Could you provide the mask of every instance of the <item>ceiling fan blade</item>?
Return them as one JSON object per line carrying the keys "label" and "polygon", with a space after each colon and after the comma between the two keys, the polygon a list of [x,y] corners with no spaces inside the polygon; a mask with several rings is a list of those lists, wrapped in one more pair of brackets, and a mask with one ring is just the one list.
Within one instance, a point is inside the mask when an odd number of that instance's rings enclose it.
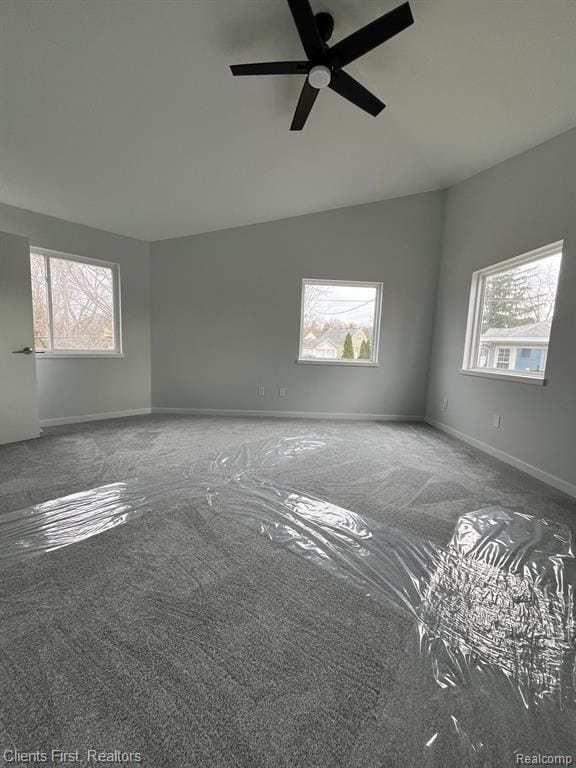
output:
{"label": "ceiling fan blade", "polygon": [[308,79],[306,79],[300,95],[291,126],[290,130],[295,131],[302,130],[305,124],[314,103],[318,95],[318,89],[312,87],[309,83]]}
{"label": "ceiling fan blade", "polygon": [[234,76],[265,75],[298,75],[307,74],[310,68],[308,61],[293,61],[291,62],[268,62],[237,65],[231,65],[230,68]]}
{"label": "ceiling fan blade", "polygon": [[311,61],[318,61],[322,59],[324,54],[324,48],[309,0],[287,0],[305,52],[308,57]]}
{"label": "ceiling fan blade", "polygon": [[410,5],[406,2],[380,17],[344,39],[330,48],[330,59],[333,66],[343,67],[385,42],[414,23]]}
{"label": "ceiling fan blade", "polygon": [[340,70],[333,73],[329,88],[371,115],[376,116],[387,106],[357,81],[345,72]]}

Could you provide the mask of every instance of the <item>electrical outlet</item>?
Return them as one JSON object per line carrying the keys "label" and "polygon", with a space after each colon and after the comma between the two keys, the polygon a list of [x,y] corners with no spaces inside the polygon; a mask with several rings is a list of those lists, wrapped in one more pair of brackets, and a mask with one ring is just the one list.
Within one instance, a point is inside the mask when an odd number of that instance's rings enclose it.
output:
{"label": "electrical outlet", "polygon": [[499,415],[495,414],[494,416],[493,414],[493,427],[499,429],[501,428],[502,421],[502,417]]}
{"label": "electrical outlet", "polygon": [[278,391],[279,396],[282,397],[286,397],[287,391],[285,387],[280,387]]}
{"label": "electrical outlet", "polygon": [[447,409],[448,407],[448,399],[446,398],[445,397],[442,401],[441,405],[442,409]]}
{"label": "electrical outlet", "polygon": [[258,388],[258,395],[259,397],[263,397],[265,394],[265,389],[263,385],[260,385]]}

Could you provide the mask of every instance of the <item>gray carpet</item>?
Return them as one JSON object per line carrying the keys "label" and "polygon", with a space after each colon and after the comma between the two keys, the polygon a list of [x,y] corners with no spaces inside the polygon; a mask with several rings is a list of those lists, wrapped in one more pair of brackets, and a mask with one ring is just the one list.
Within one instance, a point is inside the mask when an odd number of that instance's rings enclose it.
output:
{"label": "gray carpet", "polygon": [[[79,750],[84,765],[86,749],[138,751],[145,766],[206,766],[321,767],[514,765],[514,749],[575,749],[574,732],[552,707],[526,713],[508,704],[507,692],[494,689],[479,711],[459,692],[439,698],[430,671],[418,654],[415,631],[408,619],[253,532],[237,520],[209,515],[196,502],[157,505],[144,516],[78,544],[0,570],[0,765],[4,748]],[[282,435],[319,435],[328,443],[323,451],[261,470],[266,479],[289,485],[436,544],[448,543],[459,515],[493,504],[576,527],[575,501],[425,426],[416,425],[167,417],[143,417],[47,430],[39,440],[0,448],[0,514],[114,481],[134,478],[150,480],[184,473],[205,456]]]}

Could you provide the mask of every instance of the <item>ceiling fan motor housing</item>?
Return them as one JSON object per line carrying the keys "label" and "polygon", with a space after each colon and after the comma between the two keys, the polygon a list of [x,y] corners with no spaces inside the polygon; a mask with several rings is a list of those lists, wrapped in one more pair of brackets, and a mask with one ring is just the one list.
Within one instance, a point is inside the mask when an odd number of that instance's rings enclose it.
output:
{"label": "ceiling fan motor housing", "polygon": [[327,12],[319,12],[314,16],[321,40],[326,44],[331,37],[334,27],[334,20],[331,14]]}

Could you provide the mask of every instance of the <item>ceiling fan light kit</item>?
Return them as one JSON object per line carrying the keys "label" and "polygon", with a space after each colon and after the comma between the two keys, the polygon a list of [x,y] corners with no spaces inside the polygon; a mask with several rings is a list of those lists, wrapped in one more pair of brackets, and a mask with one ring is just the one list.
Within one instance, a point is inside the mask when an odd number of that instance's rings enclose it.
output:
{"label": "ceiling fan light kit", "polygon": [[308,74],[308,80],[311,86],[317,89],[321,89],[327,87],[330,83],[332,75],[330,68],[320,65],[311,68],[310,72]]}
{"label": "ceiling fan light kit", "polygon": [[333,17],[327,12],[313,14],[309,0],[287,0],[307,59],[303,61],[272,62],[230,66],[234,76],[280,75],[307,75],[304,83],[291,126],[291,130],[302,130],[320,90],[327,87],[372,116],[377,116],[385,108],[385,104],[344,71],[344,67],[380,45],[413,24],[414,21],[408,1],[402,4],[353,33],[330,48],[327,44],[335,27]]}

